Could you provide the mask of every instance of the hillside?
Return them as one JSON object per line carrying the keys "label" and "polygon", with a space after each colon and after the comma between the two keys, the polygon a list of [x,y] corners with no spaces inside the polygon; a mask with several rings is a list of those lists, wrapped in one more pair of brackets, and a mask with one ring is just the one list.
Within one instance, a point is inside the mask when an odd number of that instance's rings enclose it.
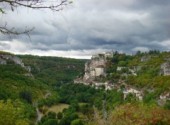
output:
{"label": "hillside", "polygon": [[[134,55],[127,55],[123,53],[114,52],[112,53],[102,53],[92,56],[91,60],[85,64],[85,71],[84,76],[80,77],[75,80],[75,84],[82,84],[94,87],[97,89],[105,89],[106,93],[105,101],[107,102],[107,106],[111,105],[116,108],[108,117],[108,124],[112,124],[112,120],[116,124],[150,124],[162,124],[169,125],[169,121],[164,123],[164,122],[157,123],[159,119],[157,115],[152,117],[152,107],[157,106],[155,110],[157,110],[161,114],[162,118],[165,118],[161,112],[165,112],[166,115],[169,111],[170,101],[170,52],[161,52],[153,50],[145,53],[139,52]],[[140,114],[142,110],[151,116],[150,118],[148,118],[149,121],[142,120],[141,116],[133,110],[139,110]],[[100,119],[100,114],[96,122],[89,124],[106,124],[104,119]],[[120,97],[116,93],[110,95],[109,93],[114,91],[123,95]],[[122,119],[126,117],[127,121],[123,122],[121,119],[122,116]],[[114,98],[118,99],[117,101],[118,105],[114,102]],[[132,115],[133,116],[126,116],[126,112]],[[133,120],[138,120],[140,118],[142,122],[138,121],[134,122]],[[157,119],[155,123],[151,120]],[[163,111],[164,107],[167,110]],[[121,115],[121,112],[124,112],[124,114]],[[150,109],[147,113],[147,111],[149,107]],[[133,117],[134,114],[137,118]],[[131,107],[131,110],[127,109]],[[111,95],[114,97],[110,97]]]}
{"label": "hillside", "polygon": [[65,83],[73,81],[73,79],[79,75],[83,72],[83,68],[84,66],[85,60],[80,60],[68,58],[54,57],[42,57],[27,55],[23,56],[19,56],[23,61],[25,65],[30,66],[31,68],[31,72],[34,76],[36,80],[37,79],[44,83],[45,84],[51,85],[55,85],[57,83]]}
{"label": "hillside", "polygon": [[[116,52],[110,53],[100,54],[93,56],[91,60],[82,60],[54,57],[43,57],[28,55],[16,55],[5,52],[0,52],[0,125],[8,124],[9,125],[103,125],[122,124],[127,125],[131,124],[138,125],[169,125],[170,121],[169,112],[170,114],[170,102],[169,98],[170,86],[170,77],[168,73],[169,69],[169,65],[170,52],[151,51],[147,53],[138,53],[135,55],[128,55]],[[12,117],[14,113],[16,117]]]}
{"label": "hillside", "polygon": [[[50,97],[42,104],[54,104],[58,102],[59,95],[57,93],[54,89],[54,87],[58,84],[64,84],[73,81],[73,79],[81,73],[83,69],[84,61],[84,60],[69,59],[65,58],[53,57],[46,57],[30,56],[26,55],[26,56],[15,55],[7,52],[2,52],[1,50],[0,55],[0,100],[3,102],[2,105],[6,105],[6,101],[12,102],[10,100],[15,103],[15,101],[21,103],[25,108],[23,108],[24,112],[28,115],[24,115],[25,119],[29,119],[30,123],[33,122],[36,117],[36,112],[34,106],[35,104],[39,103],[39,101],[43,100],[46,95],[50,94]],[[4,124],[2,123],[5,122],[0,120],[0,124]],[[21,108],[20,106],[17,108]],[[17,120],[17,117],[16,119],[13,120]],[[9,104],[12,105],[14,104]],[[1,112],[1,107],[0,110]]]}
{"label": "hillside", "polygon": [[108,74],[107,78],[112,79],[115,77],[119,77],[117,78],[120,79],[127,81],[127,83],[135,86],[139,88],[147,87],[150,88],[162,89],[162,91],[166,90],[169,91],[170,89],[170,79],[169,74],[170,69],[169,65],[170,61],[170,53],[168,52],[163,52],[151,51],[147,53],[139,53],[133,56],[129,56],[124,54],[118,54],[114,56],[111,60],[111,64],[112,65],[108,66]]}

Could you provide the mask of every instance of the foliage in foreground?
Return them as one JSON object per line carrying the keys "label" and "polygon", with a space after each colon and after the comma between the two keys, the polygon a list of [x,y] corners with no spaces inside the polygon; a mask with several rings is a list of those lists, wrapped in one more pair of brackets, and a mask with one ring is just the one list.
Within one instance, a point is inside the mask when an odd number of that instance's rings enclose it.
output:
{"label": "foliage in foreground", "polygon": [[0,125],[29,125],[28,119],[25,114],[26,113],[25,111],[26,107],[24,107],[24,106],[21,102],[17,101],[13,102],[10,100],[6,101],[8,102],[0,101]]}
{"label": "foliage in foreground", "polygon": [[102,119],[103,118],[95,119],[94,122],[90,122],[89,125],[102,125],[106,122],[107,124],[108,125],[169,125],[170,123],[170,110],[166,110],[159,107],[155,105],[149,105],[141,103],[136,103],[132,104],[129,103],[116,107],[111,114],[110,112],[108,119],[106,121]]}

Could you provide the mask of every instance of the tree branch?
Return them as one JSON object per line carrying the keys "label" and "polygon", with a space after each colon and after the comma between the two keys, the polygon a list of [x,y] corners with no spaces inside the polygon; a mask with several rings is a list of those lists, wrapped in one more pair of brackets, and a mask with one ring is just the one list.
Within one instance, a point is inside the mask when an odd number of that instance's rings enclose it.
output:
{"label": "tree branch", "polygon": [[[20,6],[28,8],[37,9],[48,9],[56,11],[62,10],[62,7],[67,5],[72,3],[67,0],[58,0],[60,1],[56,0],[51,2],[50,1],[34,0],[0,0],[1,3],[5,3],[11,6],[12,10],[17,7]],[[50,5],[46,5],[49,3],[50,3]]]}
{"label": "tree branch", "polygon": [[[65,6],[72,3],[73,2],[69,2],[69,0],[52,0],[54,1],[46,0],[0,0],[0,13],[4,14],[5,12],[3,8],[2,9],[1,5],[5,5],[3,4],[10,6],[12,11],[13,11],[18,7],[22,7],[34,9],[49,9],[53,11],[59,11],[63,9],[63,6]],[[16,28],[10,28],[12,29],[7,28],[6,25],[4,26],[0,26],[0,33],[5,34],[14,34],[12,35],[28,34],[29,36],[29,32],[31,32],[34,28],[29,29],[25,29],[23,32],[19,32],[14,29]]]}
{"label": "tree branch", "polygon": [[23,30],[25,31],[20,32],[16,31],[15,28],[8,29],[5,25],[4,27],[0,26],[0,33],[5,34],[11,34],[16,35],[25,34],[29,35],[29,31],[30,32],[34,30],[34,28],[28,29]]}

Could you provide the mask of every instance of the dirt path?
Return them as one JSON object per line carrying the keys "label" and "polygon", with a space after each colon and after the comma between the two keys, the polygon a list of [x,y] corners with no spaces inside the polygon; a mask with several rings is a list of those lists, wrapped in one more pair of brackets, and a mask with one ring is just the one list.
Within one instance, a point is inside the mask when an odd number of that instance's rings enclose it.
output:
{"label": "dirt path", "polygon": [[[39,121],[40,121],[43,116],[43,115],[39,110],[38,106],[38,102],[36,102],[32,105],[36,108],[37,119],[36,117],[35,125],[37,125]],[[44,95],[45,100],[46,99],[50,96],[52,95],[50,94],[52,93],[48,92]]]}

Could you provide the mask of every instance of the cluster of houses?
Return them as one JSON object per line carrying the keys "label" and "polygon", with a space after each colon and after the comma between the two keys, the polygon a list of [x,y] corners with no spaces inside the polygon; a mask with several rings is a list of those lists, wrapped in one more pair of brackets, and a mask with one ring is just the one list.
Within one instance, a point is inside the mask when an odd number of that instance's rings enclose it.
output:
{"label": "cluster of houses", "polygon": [[[105,52],[107,53],[97,54],[92,56],[91,60],[86,63],[85,66],[83,81],[93,81],[96,77],[105,76],[106,76],[106,70],[107,58],[112,58],[114,53],[112,52]],[[130,75],[137,76],[137,72],[141,70],[142,68],[142,66],[123,67],[119,66],[117,67],[117,71],[122,73],[122,76],[126,76]],[[160,65],[160,74],[165,76],[170,75],[170,61],[168,61]],[[149,56],[150,57],[146,56],[142,56],[140,61],[143,62],[149,61],[148,60],[152,58]],[[126,72],[121,72],[124,71],[125,70]]]}
{"label": "cluster of houses", "polygon": [[[128,85],[122,81],[120,80],[118,84],[116,84],[108,82],[99,82],[93,81],[89,82],[85,82],[80,79],[79,80],[77,79],[73,82],[78,84],[79,84],[79,83],[90,86],[95,87],[95,89],[99,89],[103,88],[107,91],[108,90],[112,90],[114,89],[118,91],[122,91],[124,99],[126,99],[129,94],[131,94],[135,96],[138,100],[142,101],[143,99],[143,97],[144,95],[142,90],[139,90],[129,85]],[[121,86],[124,85],[124,87],[122,90]]]}
{"label": "cluster of houses", "polygon": [[141,66],[135,66],[128,68],[130,67],[124,67],[118,66],[117,69],[118,72],[123,71],[125,69],[127,69],[128,72],[126,72],[122,73],[122,76],[126,76],[130,75],[137,76],[137,73],[140,69],[141,71]]}
{"label": "cluster of houses", "polygon": [[132,87],[128,87],[123,90],[124,99],[126,99],[126,97],[130,94],[132,94],[141,101],[143,100],[143,92]]}
{"label": "cluster of houses", "polygon": [[[85,73],[83,77],[84,78],[78,78],[73,82],[76,83],[82,83],[85,85],[89,85],[95,87],[96,89],[105,88],[105,90],[110,90],[115,89],[118,91],[122,91],[125,100],[127,98],[129,94],[133,94],[136,98],[140,100],[140,101],[143,100],[144,94],[143,90],[140,90],[132,86],[128,85],[123,81],[119,80],[120,81],[116,84],[108,82],[99,82],[95,80],[96,77],[105,76],[106,76],[106,70],[105,72],[107,62],[107,58],[112,58],[114,53],[112,52],[109,52],[101,54],[93,55],[90,61],[88,61],[85,65]],[[122,74],[122,75],[126,76],[130,75],[137,76],[137,72],[141,70],[143,68],[140,66],[124,67],[118,66],[117,68],[117,72],[121,72]],[[170,75],[170,61],[168,61],[160,65],[160,67],[161,75],[168,76],[166,75]],[[160,95],[159,99],[162,100],[170,100],[170,92],[168,93],[164,93]],[[140,61],[143,62],[145,62],[152,58],[151,57],[143,56]],[[124,85],[124,87],[122,90],[121,86]],[[122,72],[122,71],[126,71],[127,72]]]}

